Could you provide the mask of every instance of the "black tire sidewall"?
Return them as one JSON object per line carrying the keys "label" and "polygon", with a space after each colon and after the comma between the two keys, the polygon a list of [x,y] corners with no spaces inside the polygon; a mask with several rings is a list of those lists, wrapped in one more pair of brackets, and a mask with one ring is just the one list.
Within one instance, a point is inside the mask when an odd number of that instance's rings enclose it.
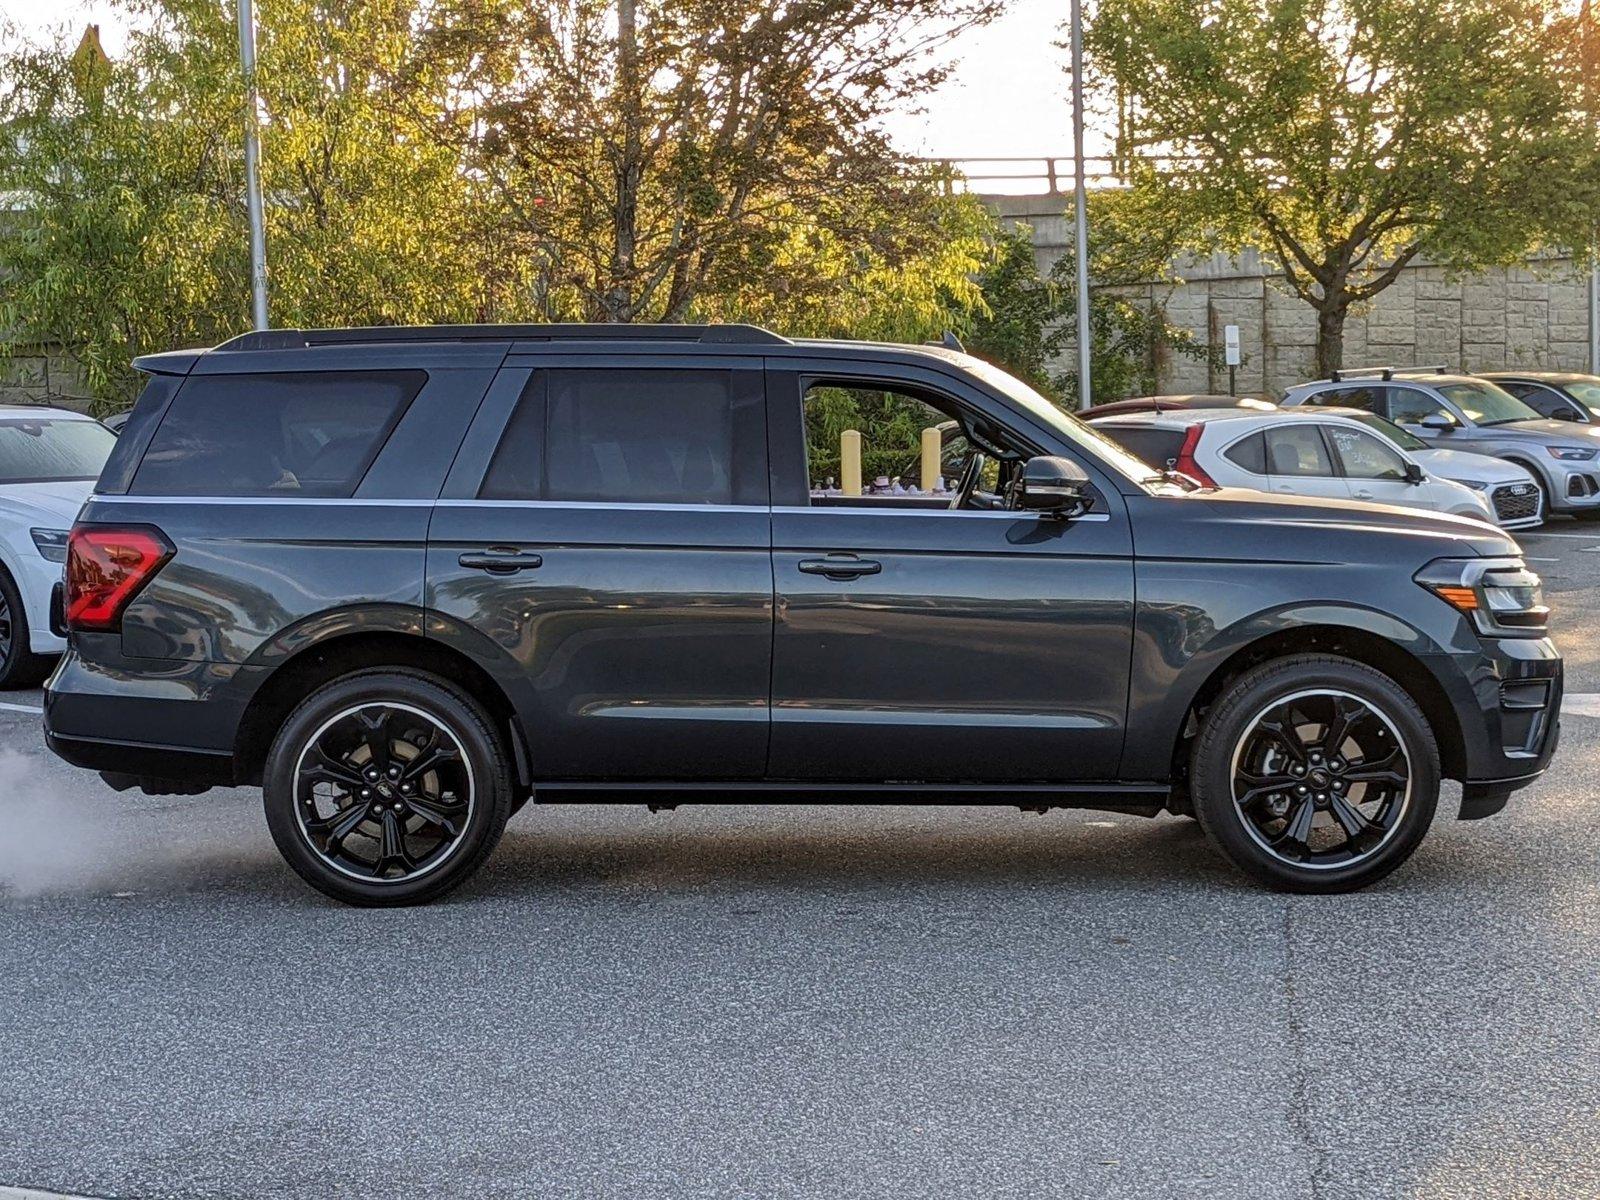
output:
{"label": "black tire sidewall", "polygon": [[[351,905],[388,906],[422,903],[453,889],[475,872],[497,844],[509,816],[511,790],[507,755],[490,717],[474,699],[446,681],[423,673],[398,670],[373,670],[347,676],[316,691],[289,715],[274,740],[263,771],[263,797],[267,825],[282,856],[304,880],[325,894]],[[420,709],[455,733],[469,757],[475,788],[472,817],[455,851],[446,862],[414,880],[374,883],[347,876],[330,867],[307,843],[295,815],[295,770],[308,740],[324,722],[345,708],[375,702],[399,703]]]}
{"label": "black tire sidewall", "polygon": [[[1238,678],[1212,707],[1192,750],[1190,773],[1195,813],[1213,846],[1243,871],[1277,889],[1300,892],[1340,892],[1362,888],[1386,876],[1410,857],[1426,834],[1436,813],[1441,775],[1437,744],[1422,710],[1400,686],[1376,669],[1355,661],[1320,655],[1304,655],[1263,664]],[[1235,745],[1255,715],[1281,697],[1320,686],[1347,691],[1380,709],[1393,725],[1410,757],[1412,794],[1398,829],[1376,854],[1345,867],[1314,870],[1294,867],[1274,857],[1251,838],[1232,796],[1231,761]]]}
{"label": "black tire sidewall", "polygon": [[47,673],[51,659],[47,656],[34,654],[31,649],[30,630],[27,614],[19,588],[7,569],[0,565],[0,590],[11,613],[12,641],[10,654],[0,662],[0,689],[12,689],[32,686],[42,681]]}

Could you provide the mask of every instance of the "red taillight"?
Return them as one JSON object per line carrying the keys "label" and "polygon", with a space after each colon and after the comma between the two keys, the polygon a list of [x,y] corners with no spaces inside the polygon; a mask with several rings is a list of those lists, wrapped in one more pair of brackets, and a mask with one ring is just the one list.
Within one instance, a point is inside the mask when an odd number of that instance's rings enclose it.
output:
{"label": "red taillight", "polygon": [[1194,456],[1194,452],[1198,445],[1204,426],[1199,423],[1188,427],[1180,451],[1174,462],[1174,470],[1187,476],[1202,486],[1214,488],[1218,486],[1214,479],[1200,466]]}
{"label": "red taillight", "polygon": [[117,629],[124,609],[139,591],[173,555],[174,549],[158,530],[148,527],[75,526],[68,541],[65,594],[65,617],[68,628],[81,631],[111,631]]}

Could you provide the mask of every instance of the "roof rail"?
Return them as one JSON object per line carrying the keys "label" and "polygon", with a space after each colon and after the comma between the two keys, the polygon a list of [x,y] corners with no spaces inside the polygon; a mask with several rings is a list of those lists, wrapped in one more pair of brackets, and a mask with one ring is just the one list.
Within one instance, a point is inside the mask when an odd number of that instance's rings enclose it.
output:
{"label": "roof rail", "polygon": [[688,324],[543,323],[539,324],[506,324],[356,327],[341,329],[277,329],[249,332],[223,342],[215,349],[227,351],[273,350],[360,343],[401,343],[451,341],[556,341],[563,340],[674,341],[708,344],[788,345],[789,339],[749,324]]}
{"label": "roof rail", "polygon": [[1331,371],[1329,381],[1336,383],[1359,377],[1376,375],[1383,381],[1389,381],[1399,374],[1411,374],[1428,373],[1445,374],[1450,369],[1444,364],[1430,364],[1430,365],[1366,367],[1351,368]]}

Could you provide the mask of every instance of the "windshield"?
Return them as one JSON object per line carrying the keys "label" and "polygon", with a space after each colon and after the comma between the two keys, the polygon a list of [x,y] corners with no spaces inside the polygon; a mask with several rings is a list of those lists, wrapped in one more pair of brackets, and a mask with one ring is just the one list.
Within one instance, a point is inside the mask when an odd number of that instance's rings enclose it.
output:
{"label": "windshield", "polygon": [[1427,443],[1387,419],[1371,414],[1349,414],[1348,419],[1354,420],[1376,431],[1406,451],[1418,451],[1430,449]]}
{"label": "windshield", "polygon": [[1540,419],[1540,414],[1518,399],[1494,384],[1484,381],[1473,381],[1438,385],[1439,392],[1459,407],[1470,420],[1481,426],[1493,426],[1521,420]]}
{"label": "windshield", "polygon": [[971,372],[1015,402],[1074,445],[1084,446],[1100,459],[1133,481],[1159,484],[1163,480],[1151,467],[1101,432],[1062,410],[1027,384],[1004,371],[980,360],[970,358],[965,364]]}
{"label": "windshield", "polygon": [[97,422],[86,420],[8,417],[0,418],[0,484],[11,484],[71,480],[93,480],[97,478],[116,441],[115,436]]}

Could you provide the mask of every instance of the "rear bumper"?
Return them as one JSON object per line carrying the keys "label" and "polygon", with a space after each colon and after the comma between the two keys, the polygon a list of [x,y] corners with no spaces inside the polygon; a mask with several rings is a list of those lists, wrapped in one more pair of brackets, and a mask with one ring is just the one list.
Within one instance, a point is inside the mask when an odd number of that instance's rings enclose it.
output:
{"label": "rear bumper", "polygon": [[70,649],[45,687],[44,724],[47,746],[69,764],[104,773],[153,781],[211,786],[235,784],[234,747],[246,700],[244,671],[225,664],[121,659],[116,635],[75,634],[75,638],[95,640],[91,665]]}

